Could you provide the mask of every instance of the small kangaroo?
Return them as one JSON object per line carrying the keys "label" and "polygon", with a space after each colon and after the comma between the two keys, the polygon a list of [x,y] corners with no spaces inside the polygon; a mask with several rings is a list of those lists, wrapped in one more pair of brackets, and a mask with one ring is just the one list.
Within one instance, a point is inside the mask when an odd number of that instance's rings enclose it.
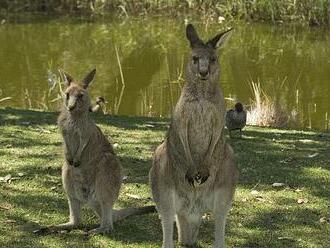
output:
{"label": "small kangaroo", "polygon": [[66,80],[67,87],[65,91],[64,105],[58,119],[58,125],[64,141],[64,151],[65,161],[62,168],[62,178],[64,188],[67,194],[70,213],[70,219],[68,223],[61,224],[50,227],[51,230],[71,229],[78,228],[80,224],[80,212],[82,204],[88,204],[100,218],[101,222],[99,227],[90,231],[89,234],[108,233],[112,231],[114,221],[135,214],[141,214],[154,211],[154,206],[139,208],[131,208],[119,210],[113,210],[113,206],[118,197],[122,181],[121,170],[121,166],[112,146],[100,129],[94,122],[89,114],[91,105],[89,95],[87,89],[95,75],[97,69],[93,69],[81,82],[75,80],[69,74],[64,73]]}
{"label": "small kangaroo", "polygon": [[238,172],[235,165],[233,151],[230,145],[226,143],[224,131],[225,117],[225,104],[223,95],[218,85],[220,70],[216,48],[221,46],[228,37],[230,30],[217,35],[205,44],[199,37],[193,26],[189,24],[186,28],[186,35],[190,43],[192,50],[191,58],[187,65],[186,72],[186,82],[172,116],[172,121],[165,140],[155,151],[152,167],[149,174],[153,198],[161,218],[163,234],[163,248],[170,248],[174,247],[173,238],[173,224],[176,220],[179,243],[189,246],[196,245],[202,214],[208,210],[212,211],[215,219],[215,237],[214,248],[225,248],[224,234],[227,214],[230,209],[238,176]]}

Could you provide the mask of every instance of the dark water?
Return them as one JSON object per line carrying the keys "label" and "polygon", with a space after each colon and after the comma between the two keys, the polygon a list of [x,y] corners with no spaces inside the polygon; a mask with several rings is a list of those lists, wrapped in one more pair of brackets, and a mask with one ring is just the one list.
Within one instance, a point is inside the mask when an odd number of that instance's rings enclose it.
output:
{"label": "dark water", "polygon": [[[107,107],[112,113],[122,115],[169,116],[176,103],[183,83],[185,63],[189,49],[184,30],[184,20],[159,19],[130,19],[126,21],[108,21],[93,23],[62,20],[28,22],[0,25],[0,98],[11,97],[12,99],[0,102],[0,107],[6,106],[55,110],[61,101],[55,101],[57,89],[49,93],[49,79],[55,80],[58,75],[57,69],[61,68],[80,79],[92,68],[97,67],[97,75],[91,87],[92,97],[103,96],[108,100]],[[293,127],[325,130],[329,127],[330,109],[330,31],[325,29],[290,26],[277,26],[254,24],[235,24],[235,31],[226,45],[220,52],[222,71],[220,83],[226,97],[239,100],[248,106],[253,95],[249,82],[259,82],[267,94],[277,99],[288,114],[297,113],[296,121]],[[225,24],[200,24],[194,21],[202,37],[208,38],[225,28]],[[122,81],[116,54],[116,49],[120,58],[123,75]],[[227,100],[228,107],[232,105],[233,101]]]}

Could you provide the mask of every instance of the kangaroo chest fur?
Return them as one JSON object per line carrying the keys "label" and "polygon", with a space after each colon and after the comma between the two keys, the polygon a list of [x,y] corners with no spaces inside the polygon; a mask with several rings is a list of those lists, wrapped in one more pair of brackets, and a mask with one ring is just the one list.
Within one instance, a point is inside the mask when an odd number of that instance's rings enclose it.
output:
{"label": "kangaroo chest fur", "polygon": [[223,117],[220,112],[220,109],[213,103],[206,100],[203,100],[185,104],[188,112],[187,111],[188,117],[187,130],[187,134],[189,146],[192,156],[194,162],[198,164],[204,160],[210,146],[211,141],[220,133],[223,126]]}
{"label": "kangaroo chest fur", "polygon": [[[175,171],[174,182],[176,190],[173,192],[177,211],[183,211],[192,216],[199,216],[202,212],[213,209],[214,199],[214,194],[210,193],[214,190],[214,182],[215,182],[220,161],[225,154],[220,150],[223,149],[222,143],[224,142],[223,135],[223,130],[225,122],[225,109],[222,95],[220,91],[217,97],[218,101],[214,101],[206,98],[192,98],[181,97],[178,103],[173,116],[172,125],[168,138],[170,141],[169,151],[176,162],[172,165]],[[187,182],[185,176],[187,172],[187,161],[184,157],[184,151],[180,135],[185,132],[191,155],[193,164],[193,170],[198,171],[204,166],[208,167],[210,175],[206,182],[193,188]],[[216,142],[212,154],[208,154],[211,148],[211,144]],[[206,161],[208,155],[210,160]]]}
{"label": "kangaroo chest fur", "polygon": [[80,144],[80,138],[82,134],[82,128],[79,126],[83,125],[77,122],[76,122],[69,119],[64,119],[60,126],[60,127],[65,144],[68,148],[73,154],[69,154],[72,155],[77,152],[78,149]]}
{"label": "kangaroo chest fur", "polygon": [[173,151],[174,149],[180,151],[172,153],[182,157],[183,146],[182,148],[182,140],[180,140],[180,135],[186,135],[189,148],[194,164],[197,168],[203,162],[210,148],[211,142],[221,136],[225,121],[225,108],[220,104],[203,98],[198,100],[188,101],[184,99],[179,102],[173,116],[172,125],[169,135],[171,145],[169,149]]}
{"label": "kangaroo chest fur", "polygon": [[89,164],[95,163],[102,158],[101,154],[104,152],[113,152],[112,148],[110,144],[105,138],[102,134],[100,130],[91,119],[83,119],[73,120],[70,118],[63,118],[59,120],[59,125],[63,138],[65,144],[65,148],[71,157],[74,157],[78,150],[80,146],[85,146],[84,152],[82,153],[81,162],[81,167],[89,166]]}
{"label": "kangaroo chest fur", "polygon": [[[95,201],[95,180],[98,169],[98,161],[103,158],[100,155],[102,151],[102,136],[98,128],[91,120],[85,119],[72,120],[64,115],[60,117],[58,122],[64,141],[64,148],[69,155],[73,158],[78,151],[79,147],[85,144],[81,144],[82,142],[86,142],[86,148],[81,157],[81,164],[77,167],[70,165],[66,162],[63,166],[63,170],[70,176],[70,190],[73,195],[82,202]],[[91,167],[95,167],[95,169],[91,169]],[[93,138],[89,137],[93,136]]]}

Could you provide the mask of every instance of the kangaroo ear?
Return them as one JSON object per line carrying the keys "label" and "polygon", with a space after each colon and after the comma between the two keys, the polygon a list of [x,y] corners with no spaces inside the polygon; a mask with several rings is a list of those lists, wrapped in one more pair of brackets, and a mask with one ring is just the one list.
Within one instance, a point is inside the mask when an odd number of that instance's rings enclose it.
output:
{"label": "kangaroo ear", "polygon": [[213,38],[209,40],[206,44],[211,46],[215,49],[218,48],[224,44],[225,42],[230,36],[232,32],[233,28],[228,29],[228,30],[217,35]]}
{"label": "kangaroo ear", "polygon": [[63,74],[65,79],[65,81],[68,87],[74,80],[74,78],[70,75],[64,71],[60,69],[60,70]]}
{"label": "kangaroo ear", "polygon": [[190,42],[191,47],[195,47],[196,45],[200,45],[204,43],[200,40],[200,39],[193,25],[192,24],[188,24],[186,28],[186,36],[187,38]]}
{"label": "kangaroo ear", "polygon": [[87,89],[92,80],[93,80],[96,73],[96,68],[94,69],[86,75],[84,79],[82,81],[84,90],[85,89]]}

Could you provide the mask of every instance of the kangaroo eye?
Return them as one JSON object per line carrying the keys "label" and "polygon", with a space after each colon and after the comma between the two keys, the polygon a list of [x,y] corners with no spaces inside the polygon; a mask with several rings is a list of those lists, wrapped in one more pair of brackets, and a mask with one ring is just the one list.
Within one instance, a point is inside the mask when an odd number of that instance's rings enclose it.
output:
{"label": "kangaroo eye", "polygon": [[82,92],[81,94],[80,92],[78,95],[78,99],[79,97],[81,99],[83,96]]}
{"label": "kangaroo eye", "polygon": [[197,63],[199,61],[199,57],[197,56],[193,56],[192,58],[194,63]]}
{"label": "kangaroo eye", "polygon": [[213,64],[214,61],[215,63],[217,59],[215,58],[217,57],[211,57],[210,60]]}

